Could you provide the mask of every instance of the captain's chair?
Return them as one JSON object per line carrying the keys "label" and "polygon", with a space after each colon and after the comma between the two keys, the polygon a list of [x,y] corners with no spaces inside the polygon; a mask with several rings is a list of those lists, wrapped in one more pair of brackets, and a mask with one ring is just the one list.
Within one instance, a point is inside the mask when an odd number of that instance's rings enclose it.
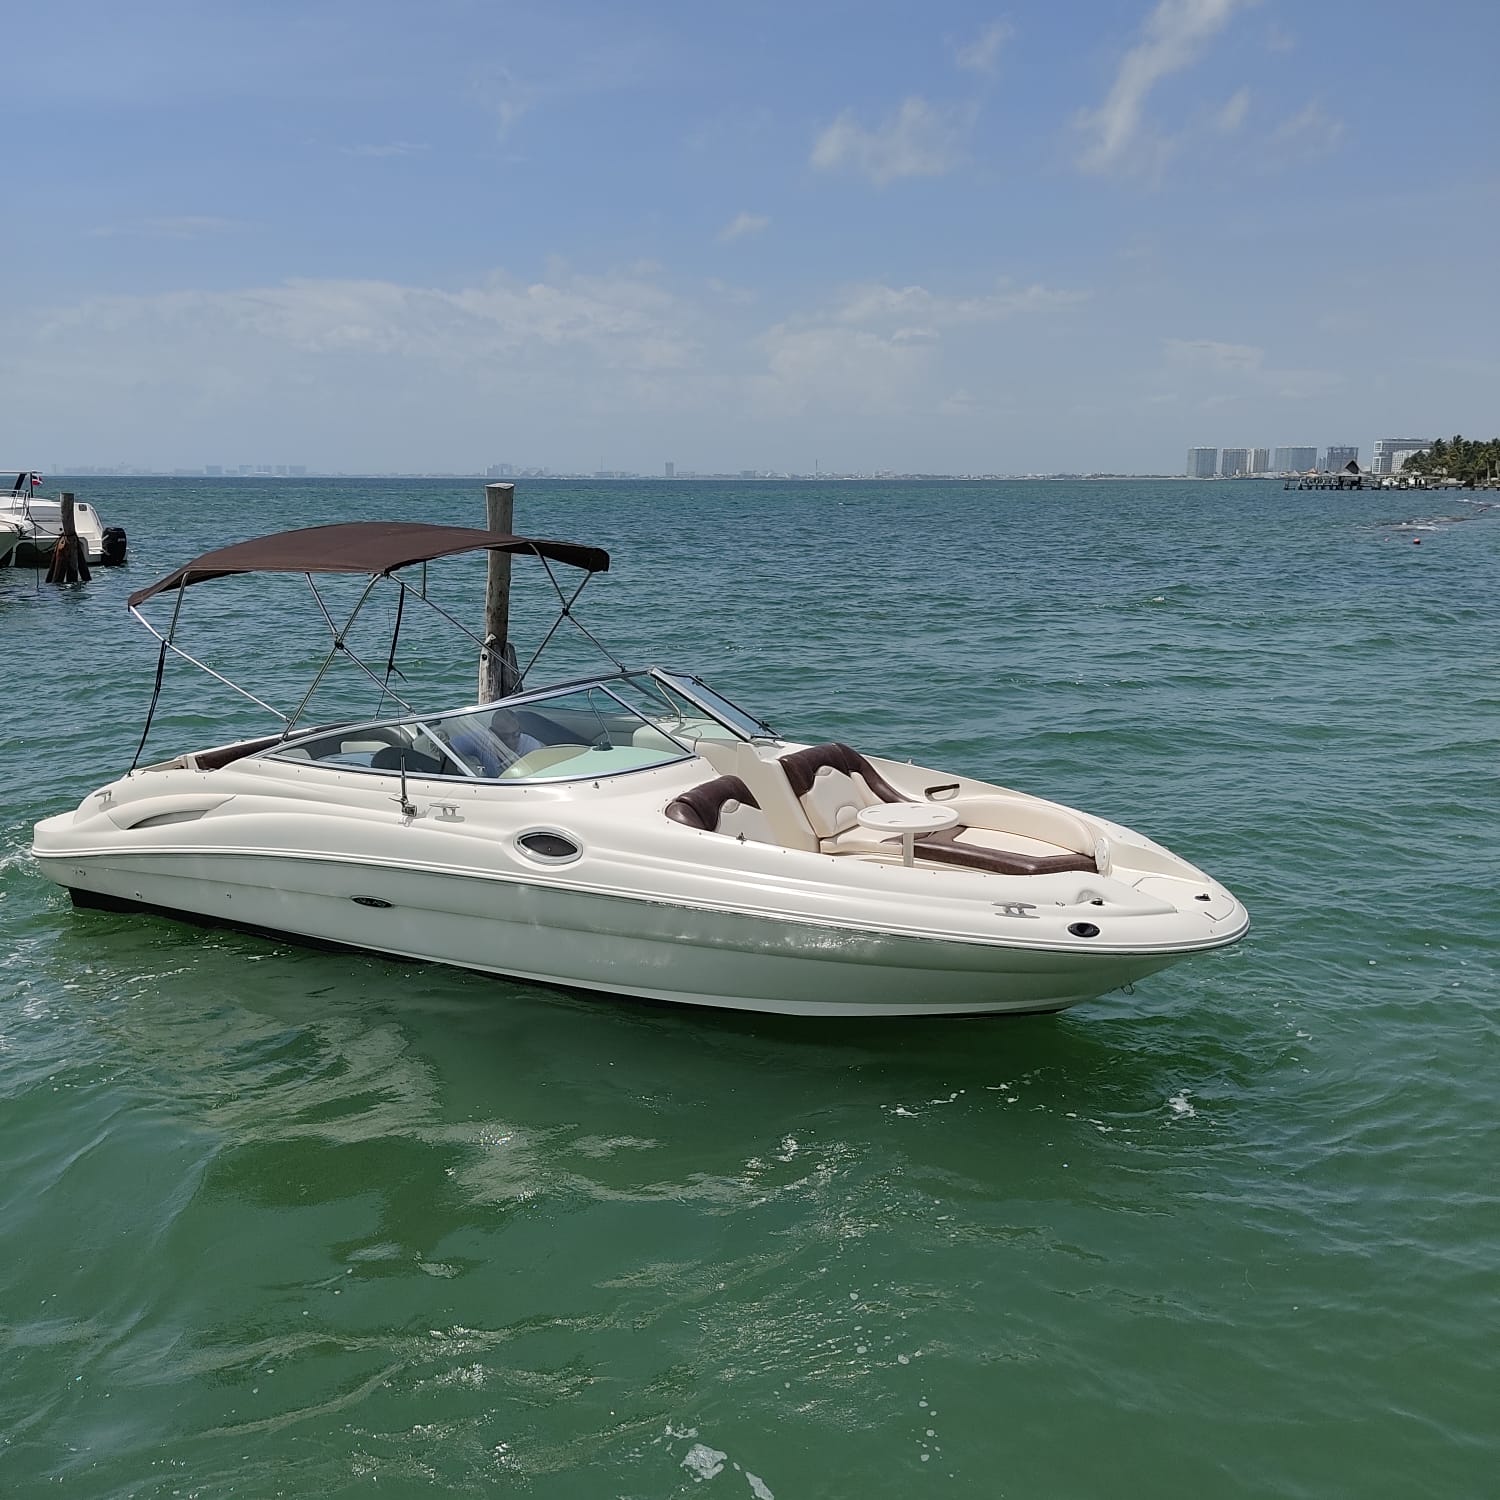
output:
{"label": "captain's chair", "polygon": [[777,761],[819,839],[832,839],[856,826],[859,809],[882,802],[893,803],[915,800],[897,791],[860,752],[842,743],[829,742],[784,755]]}

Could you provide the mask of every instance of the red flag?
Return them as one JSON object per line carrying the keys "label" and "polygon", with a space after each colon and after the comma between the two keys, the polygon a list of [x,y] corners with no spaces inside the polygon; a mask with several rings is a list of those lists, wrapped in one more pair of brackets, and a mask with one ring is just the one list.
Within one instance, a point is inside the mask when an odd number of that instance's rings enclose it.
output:
{"label": "red flag", "polygon": [[33,472],[30,475],[30,483],[32,487],[36,487],[42,484],[43,478],[41,474]]}

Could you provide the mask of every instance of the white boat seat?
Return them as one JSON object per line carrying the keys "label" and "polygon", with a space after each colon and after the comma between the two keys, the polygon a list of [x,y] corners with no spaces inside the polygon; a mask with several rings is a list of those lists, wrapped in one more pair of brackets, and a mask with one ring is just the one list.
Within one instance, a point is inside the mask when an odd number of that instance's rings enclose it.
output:
{"label": "white boat seat", "polygon": [[711,740],[705,738],[697,742],[697,753],[721,775],[738,777],[749,789],[772,829],[772,841],[788,849],[817,852],[820,844],[777,759],[760,754],[756,746],[743,741]]}
{"label": "white boat seat", "polygon": [[[915,801],[896,790],[859,751],[836,741],[789,753],[777,761],[819,840],[833,839],[856,827],[857,814],[862,808],[882,803]],[[871,835],[875,843],[881,842],[879,835]]]}
{"label": "white boat seat", "polygon": [[[859,751],[834,741],[785,755],[779,761],[825,853],[892,853],[901,841],[858,824],[859,809],[880,803],[916,802],[893,787]],[[1037,875],[1071,871],[1098,873],[1096,857],[1069,851],[1049,854],[998,847],[992,841],[1005,835],[962,824],[915,839],[913,851],[918,859],[995,873],[1019,875]]]}
{"label": "white boat seat", "polygon": [[750,790],[740,777],[725,775],[695,787],[673,799],[665,809],[667,818],[689,827],[762,843],[779,844],[769,822]]}

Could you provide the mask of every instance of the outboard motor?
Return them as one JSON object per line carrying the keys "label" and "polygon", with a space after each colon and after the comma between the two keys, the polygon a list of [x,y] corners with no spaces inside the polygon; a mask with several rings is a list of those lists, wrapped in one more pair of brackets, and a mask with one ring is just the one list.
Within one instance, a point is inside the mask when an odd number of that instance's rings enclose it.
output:
{"label": "outboard motor", "polygon": [[118,566],[125,562],[127,547],[127,535],[123,527],[110,526],[103,529],[101,540],[101,563],[106,566]]}

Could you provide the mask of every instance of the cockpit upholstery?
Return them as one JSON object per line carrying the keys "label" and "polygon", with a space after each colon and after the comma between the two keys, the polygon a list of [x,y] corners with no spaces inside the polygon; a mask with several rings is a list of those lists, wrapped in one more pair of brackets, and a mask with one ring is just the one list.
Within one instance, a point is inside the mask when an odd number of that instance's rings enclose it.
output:
{"label": "cockpit upholstery", "polygon": [[496,709],[491,718],[491,730],[520,755],[544,745],[576,743],[579,737],[576,731],[537,711],[523,708],[514,710],[503,707]]}
{"label": "cockpit upholstery", "polygon": [[953,828],[922,836],[915,843],[915,853],[922,859],[990,872],[1018,875],[1036,875],[1065,872],[1098,873],[1098,863],[1094,856],[1071,852],[1052,855],[1025,853],[1011,849],[999,849],[980,844],[959,842],[960,836],[966,834],[975,835],[977,831],[960,824]]}
{"label": "cockpit upholstery", "polygon": [[667,817],[686,826],[764,843],[778,843],[770,824],[755,797],[742,779],[736,776],[724,775],[686,791],[669,803],[665,809]]}
{"label": "cockpit upholstery", "polygon": [[[860,809],[878,804],[917,801],[894,788],[861,753],[842,743],[830,742],[787,754],[778,761],[825,853],[872,851],[898,844],[899,840],[865,828],[857,822]],[[962,825],[915,839],[914,854],[923,860],[1000,874],[1029,875],[1065,872],[1098,872],[1095,856],[1069,851],[1052,855],[1006,848],[992,841],[1005,838],[999,831]]]}
{"label": "cockpit upholstery", "polygon": [[492,779],[515,774],[515,765],[534,753],[552,746],[577,745],[580,735],[545,715],[527,709],[515,710],[502,706],[493,711],[486,722],[483,713],[462,716],[448,733],[447,742],[455,754],[481,777]]}
{"label": "cockpit upholstery", "polygon": [[785,755],[778,762],[813,829],[820,839],[832,838],[854,826],[859,809],[879,803],[911,801],[889,784],[861,753],[839,742],[829,742]]}
{"label": "cockpit upholstery", "polygon": [[406,773],[410,775],[444,774],[452,776],[454,768],[439,757],[424,752],[414,747],[402,747],[388,745],[375,750],[370,757],[370,769],[390,771],[400,771],[404,757]]}

